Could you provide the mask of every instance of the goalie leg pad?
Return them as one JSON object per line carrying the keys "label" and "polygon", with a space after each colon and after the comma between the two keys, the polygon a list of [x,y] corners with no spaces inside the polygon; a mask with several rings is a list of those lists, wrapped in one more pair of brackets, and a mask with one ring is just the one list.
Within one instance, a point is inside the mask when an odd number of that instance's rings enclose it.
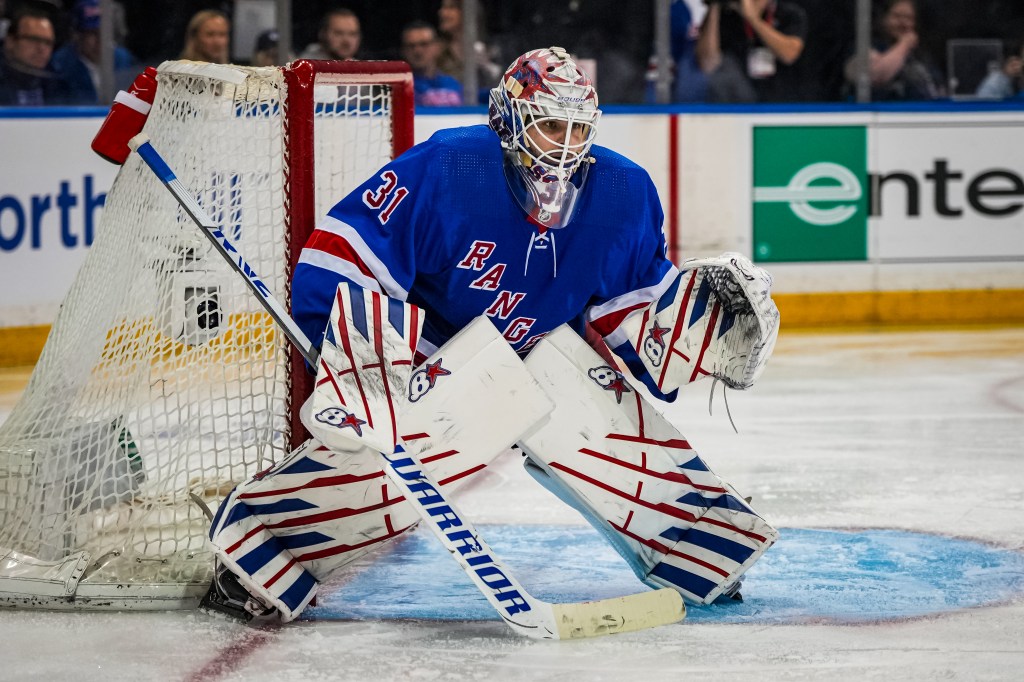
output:
{"label": "goalie leg pad", "polygon": [[[232,496],[234,504],[230,519],[238,519],[234,526],[259,524],[260,532],[271,534],[293,559],[317,580],[322,581],[335,570],[399,535],[410,527],[413,519],[405,518],[405,524],[395,517],[395,510],[404,506],[401,497],[388,486],[376,452],[367,448],[353,452],[334,453],[315,440],[311,440],[275,467],[239,487]],[[225,550],[232,546],[219,536],[213,544]],[[241,535],[243,530],[232,530],[231,535]],[[224,552],[224,560],[231,559],[230,553]],[[231,526],[219,533],[224,535]]]}
{"label": "goalie leg pad", "polygon": [[[319,582],[338,569],[415,526],[420,516],[383,472],[378,452],[367,447],[335,452],[313,438],[275,466],[238,487],[219,508],[211,532],[211,542],[219,558],[235,572],[248,570],[253,564],[239,559],[257,548],[263,557],[277,551],[273,567],[290,562]],[[553,405],[510,347],[486,318],[478,318],[427,360],[410,378],[416,398],[400,415],[401,435],[406,451],[415,454],[447,492],[458,488],[547,416]],[[253,593],[280,608],[274,582],[268,589],[255,575],[243,574],[239,579]],[[299,611],[286,604],[281,613]]]}
{"label": "goalie leg pad", "polygon": [[676,588],[686,598],[699,603],[711,603],[719,596],[728,591],[777,539],[777,531],[770,526],[748,506],[730,485],[722,483],[727,492],[706,500],[703,514],[690,526],[680,525],[666,529],[660,535],[662,560],[651,569],[646,582],[650,585]]}
{"label": "goalie leg pad", "polygon": [[710,603],[740,577],[777,538],[777,532],[748,506],[736,492],[713,473],[677,431],[569,328],[563,327],[544,338],[526,360],[526,366],[557,401],[549,422],[521,441],[521,447],[550,480],[545,485],[577,509],[611,542],[642,580],[650,585],[676,588],[690,602]]}
{"label": "goalie leg pad", "polygon": [[545,467],[529,457],[525,457],[523,462],[524,468],[539,484],[579,513],[596,529],[624,560],[637,577],[643,582],[653,587],[661,586],[649,582],[647,576],[651,568],[644,563],[622,534],[613,528],[606,520],[599,516],[597,511],[575,490],[558,477],[551,475]]}
{"label": "goalie leg pad", "polygon": [[[236,487],[220,505],[211,525],[208,542],[220,562],[236,575],[240,584],[261,601],[277,608],[284,623],[293,620],[315,596],[318,584],[314,576],[296,561],[286,544],[269,530],[265,523],[243,499],[245,494],[260,482],[258,477]],[[311,441],[297,449],[293,455],[299,454],[316,441]]]}

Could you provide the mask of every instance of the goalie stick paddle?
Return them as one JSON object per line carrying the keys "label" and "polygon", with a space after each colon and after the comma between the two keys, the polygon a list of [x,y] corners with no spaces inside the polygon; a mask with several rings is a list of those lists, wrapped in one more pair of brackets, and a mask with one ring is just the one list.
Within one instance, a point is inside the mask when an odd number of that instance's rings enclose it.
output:
{"label": "goalie stick paddle", "polygon": [[[459,512],[440,486],[414,455],[400,450],[393,455],[380,454],[384,471],[415,509],[421,518],[513,631],[532,638],[555,639],[581,638],[644,629],[677,622],[685,617],[685,607],[679,592],[666,588],[598,601],[555,604],[538,599],[527,592],[494,554],[469,520]],[[138,134],[128,143],[156,175],[233,269],[245,278],[251,290],[311,366],[316,366],[319,353],[283,307],[174,173],[144,134]],[[423,497],[412,489],[412,484],[421,492],[428,485],[431,494]]]}

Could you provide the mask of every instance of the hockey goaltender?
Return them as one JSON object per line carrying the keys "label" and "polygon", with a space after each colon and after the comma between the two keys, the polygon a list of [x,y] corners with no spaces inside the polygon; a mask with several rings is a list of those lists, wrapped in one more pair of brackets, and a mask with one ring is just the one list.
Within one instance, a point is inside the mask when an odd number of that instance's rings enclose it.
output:
{"label": "hockey goaltender", "polygon": [[[646,171],[617,153],[593,144],[601,114],[592,82],[561,47],[530,51],[514,61],[490,95],[489,124],[442,130],[389,163],[330,210],[307,242],[293,276],[292,311],[298,326],[320,350],[315,390],[301,411],[312,438],[272,468],[237,486],[219,508],[209,535],[218,561],[215,581],[202,605],[247,619],[291,621],[303,611],[332,572],[426,519],[464,566],[510,623],[531,605],[442,496],[516,443],[532,476],[596,527],[647,586],[672,589],[693,604],[737,596],[741,576],[775,540],[778,534],[733,488],[715,475],[681,436],[640,394],[673,401],[679,387],[709,375],[735,389],[749,388],[761,373],[777,338],[779,315],[770,295],[771,276],[738,253],[685,262],[678,268],[667,259],[659,197]],[[383,485],[381,451],[399,478],[415,482],[402,488]],[[403,463],[421,462],[445,491],[423,484]]]}

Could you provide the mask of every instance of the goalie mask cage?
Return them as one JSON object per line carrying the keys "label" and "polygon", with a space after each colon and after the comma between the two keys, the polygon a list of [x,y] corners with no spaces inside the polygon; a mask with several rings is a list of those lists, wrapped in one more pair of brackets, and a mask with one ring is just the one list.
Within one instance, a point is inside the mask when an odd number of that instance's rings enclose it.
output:
{"label": "goalie mask cage", "polygon": [[[192,495],[214,508],[232,487],[283,457],[304,438],[297,410],[313,386],[300,358],[248,290],[136,154],[121,169],[107,197],[101,229],[60,310],[24,394],[0,429],[0,605],[60,608],[167,608],[194,605],[212,579],[213,559],[205,547],[208,520]],[[277,297],[287,302],[289,275],[315,222],[339,199],[412,144],[412,79],[407,65],[399,62],[320,62],[299,60],[285,67],[251,68],[168,61],[159,68],[157,94],[144,131]]]}

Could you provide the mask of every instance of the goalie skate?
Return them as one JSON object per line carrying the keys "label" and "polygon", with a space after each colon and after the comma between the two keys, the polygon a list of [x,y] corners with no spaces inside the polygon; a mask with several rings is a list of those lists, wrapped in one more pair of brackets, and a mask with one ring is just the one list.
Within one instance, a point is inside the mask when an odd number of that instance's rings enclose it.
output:
{"label": "goalie skate", "polygon": [[199,610],[212,615],[225,615],[235,620],[254,625],[278,621],[278,611],[274,606],[269,606],[246,590],[235,575],[226,567],[218,562],[215,569],[215,576],[206,595],[200,600]]}

